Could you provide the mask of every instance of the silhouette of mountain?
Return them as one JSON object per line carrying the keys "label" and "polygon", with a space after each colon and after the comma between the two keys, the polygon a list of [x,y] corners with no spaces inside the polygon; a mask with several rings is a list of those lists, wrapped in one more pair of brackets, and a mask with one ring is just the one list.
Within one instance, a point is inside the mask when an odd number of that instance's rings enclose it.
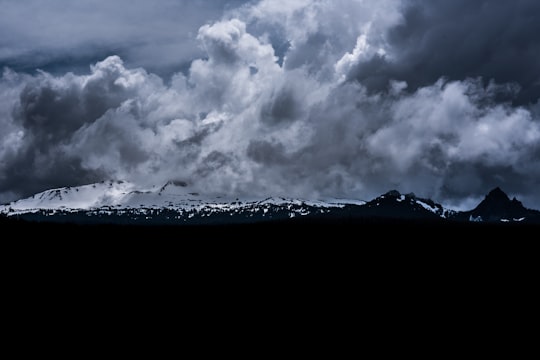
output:
{"label": "silhouette of mountain", "polygon": [[488,193],[485,197],[474,209],[457,214],[456,218],[463,220],[489,222],[540,222],[540,211],[531,209],[525,208],[522,203],[515,198],[510,199],[507,194],[498,187],[496,187]]}
{"label": "silhouette of mountain", "polygon": [[437,219],[444,218],[448,215],[454,213],[450,210],[446,209],[441,205],[436,203],[430,199],[420,198],[413,193],[407,194],[402,194],[396,190],[392,190],[364,204],[365,214],[374,217],[386,217],[400,219]]}

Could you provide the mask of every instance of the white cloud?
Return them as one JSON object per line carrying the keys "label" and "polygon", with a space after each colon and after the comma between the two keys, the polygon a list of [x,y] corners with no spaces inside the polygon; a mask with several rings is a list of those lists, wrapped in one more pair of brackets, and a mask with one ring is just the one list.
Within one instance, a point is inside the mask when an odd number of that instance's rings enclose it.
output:
{"label": "white cloud", "polygon": [[[186,74],[178,73],[168,82],[144,69],[129,66],[118,56],[108,57],[94,64],[86,75],[67,74],[56,76],[43,72],[32,76],[6,71],[0,82],[0,123],[4,130],[0,135],[0,174],[0,193],[4,197],[30,193],[41,187],[74,185],[99,179],[114,178],[153,184],[173,179],[187,181],[202,192],[242,192],[254,195],[333,196],[369,199],[393,188],[440,200],[468,203],[466,198],[482,196],[497,180],[506,184],[534,183],[540,174],[538,159],[540,132],[538,112],[495,102],[496,85],[485,86],[472,80],[438,82],[410,91],[404,81],[392,81],[386,93],[369,93],[362,82],[342,80],[352,69],[388,48],[382,33],[399,20],[398,1],[265,1],[246,6],[218,21],[201,26],[196,37],[205,55],[192,61]],[[291,42],[282,66],[278,60],[269,27]],[[523,195],[535,202],[533,190],[524,190]]]}

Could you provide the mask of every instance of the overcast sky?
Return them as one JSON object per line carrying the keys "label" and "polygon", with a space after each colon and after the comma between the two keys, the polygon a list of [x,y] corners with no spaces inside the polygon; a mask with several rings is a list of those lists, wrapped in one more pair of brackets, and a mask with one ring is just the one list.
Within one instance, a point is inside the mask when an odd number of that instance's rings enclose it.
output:
{"label": "overcast sky", "polygon": [[181,179],[200,192],[266,196],[343,197],[367,200],[393,189],[429,198],[455,209],[471,209],[496,185],[531,208],[540,209],[540,4],[539,0],[264,0],[260,1],[136,0],[0,0],[0,151],[0,204],[55,187],[75,186],[108,179],[123,179],[146,185]]}

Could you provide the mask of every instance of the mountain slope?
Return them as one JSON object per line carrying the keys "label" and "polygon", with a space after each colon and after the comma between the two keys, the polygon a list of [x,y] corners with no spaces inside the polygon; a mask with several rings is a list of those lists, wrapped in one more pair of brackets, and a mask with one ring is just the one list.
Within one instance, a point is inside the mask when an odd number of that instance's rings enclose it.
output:
{"label": "mountain slope", "polygon": [[402,194],[396,190],[392,190],[381,196],[365,204],[364,211],[366,215],[373,216],[415,219],[436,219],[445,218],[453,213],[453,211],[445,208],[441,205],[429,199],[419,198],[414,194]]}
{"label": "mountain slope", "polygon": [[94,223],[120,223],[173,224],[181,223],[192,224],[217,224],[258,222],[264,220],[284,220],[299,217],[322,215],[350,206],[358,206],[366,203],[358,200],[332,199],[321,201],[316,201],[297,199],[273,198],[256,199],[252,198],[241,199],[224,196],[207,196],[191,191],[187,185],[181,182],[169,182],[162,186],[140,189],[130,183],[119,181],[108,181],[79,187],[52,189],[0,207],[0,213],[36,221],[50,221]]}
{"label": "mountain slope", "polygon": [[278,198],[235,198],[224,196],[198,194],[183,182],[171,181],[161,186],[141,188],[124,181],[107,181],[78,187],[70,187],[48,190],[31,197],[0,206],[0,215],[40,222],[114,224],[175,225],[179,224],[202,225],[259,223],[263,222],[354,223],[369,221],[404,221],[420,223],[440,222],[455,223],[471,223],[475,222],[494,223],[520,222],[540,224],[540,211],[525,208],[516,198],[511,200],[500,188],[493,189],[475,209],[461,212],[450,210],[430,199],[420,198],[412,194],[401,194],[395,189],[369,201],[337,199],[313,200]]}
{"label": "mountain slope", "polygon": [[103,206],[111,206],[123,204],[134,189],[134,185],[123,181],[110,181],[76,187],[67,187],[48,190],[34,195],[30,197],[13,202],[8,205],[0,206],[0,213],[10,209],[17,212],[24,212],[33,211],[39,209],[86,209],[97,208]]}

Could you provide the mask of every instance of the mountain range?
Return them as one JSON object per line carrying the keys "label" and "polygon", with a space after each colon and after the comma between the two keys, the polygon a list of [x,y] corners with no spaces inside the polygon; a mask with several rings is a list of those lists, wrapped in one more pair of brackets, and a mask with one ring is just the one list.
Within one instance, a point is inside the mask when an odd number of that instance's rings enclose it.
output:
{"label": "mountain range", "polygon": [[274,224],[393,224],[399,223],[460,225],[477,223],[486,224],[529,224],[540,225],[540,211],[526,208],[518,199],[510,199],[504,191],[498,187],[491,190],[475,208],[468,211],[457,211],[448,209],[432,200],[418,197],[413,194],[403,194],[394,189],[370,201],[343,199],[308,200],[276,197],[266,198],[234,198],[223,196],[207,196],[191,191],[185,183],[178,181],[148,188],[140,188],[131,183],[122,181],[105,181],[99,183],[75,187],[67,187],[48,190],[23,199],[0,206],[0,216],[4,221],[15,220],[34,223],[75,224],[109,224],[161,226],[168,225],[193,225],[198,226],[219,225]]}

